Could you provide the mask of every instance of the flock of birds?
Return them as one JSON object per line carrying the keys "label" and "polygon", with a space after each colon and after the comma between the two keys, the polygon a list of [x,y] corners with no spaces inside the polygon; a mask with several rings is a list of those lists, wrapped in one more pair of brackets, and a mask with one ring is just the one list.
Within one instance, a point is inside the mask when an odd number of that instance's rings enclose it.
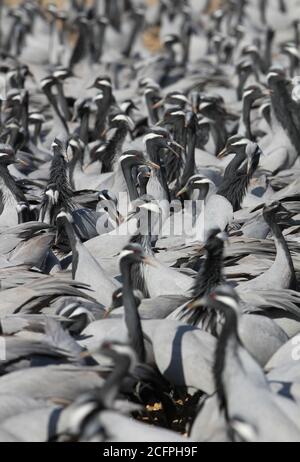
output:
{"label": "flock of birds", "polygon": [[212,10],[210,1],[166,0],[150,3],[136,0],[70,1],[65,10],[50,4],[29,0],[12,7],[0,5],[0,441],[145,442],[227,442],[300,441],[300,76],[300,2],[295,0],[224,0],[218,10]]}

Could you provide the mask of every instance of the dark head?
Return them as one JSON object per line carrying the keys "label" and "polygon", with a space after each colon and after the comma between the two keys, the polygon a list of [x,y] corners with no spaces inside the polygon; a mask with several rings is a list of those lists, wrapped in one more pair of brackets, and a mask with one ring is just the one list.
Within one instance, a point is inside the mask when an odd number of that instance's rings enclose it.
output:
{"label": "dark head", "polygon": [[196,115],[195,113],[196,118],[197,118],[196,123],[196,128],[198,136],[198,140],[201,144],[202,147],[204,147],[208,141],[211,132],[211,128],[215,125],[215,121],[207,117],[200,116],[202,117],[198,119]]}
{"label": "dark head", "polygon": [[[112,302],[110,308],[108,309],[108,313],[115,309],[123,306],[123,289],[124,288],[120,287],[114,291],[112,295]],[[139,306],[143,298],[143,294],[139,291],[135,290],[134,293],[135,300],[136,306]]]}
{"label": "dark head", "polygon": [[52,75],[51,75],[44,78],[40,81],[40,85],[42,89],[45,93],[49,92],[53,86],[55,86],[57,82],[56,78]]}
{"label": "dark head", "polygon": [[190,104],[189,100],[188,99],[185,95],[185,94],[179,91],[174,91],[169,93],[168,93],[164,99],[165,103],[182,108],[186,107],[185,106]]}
{"label": "dark head", "polygon": [[6,100],[6,108],[18,108],[23,105],[24,99],[24,92],[21,92],[15,89],[14,89],[7,91]]}
{"label": "dark head", "polygon": [[272,68],[267,76],[267,83],[269,88],[273,91],[278,88],[276,87],[281,84],[285,84],[287,85],[289,83],[286,77],[286,75],[284,69],[278,68]]}
{"label": "dark head", "polygon": [[253,64],[251,61],[247,60],[241,60],[243,61],[239,62],[236,69],[239,76],[246,75],[250,75],[253,71]]}
{"label": "dark head", "polygon": [[242,55],[246,56],[250,56],[253,60],[254,61],[255,61],[260,58],[260,54],[258,48],[254,45],[246,45],[242,51]]}
{"label": "dark head", "polygon": [[30,124],[39,125],[43,124],[45,121],[46,120],[43,114],[39,112],[33,112],[29,114],[28,121]]}
{"label": "dark head", "polygon": [[114,291],[112,295],[112,301],[111,305],[108,310],[108,312],[111,312],[112,310],[123,306],[123,291],[122,287],[120,287]]}
{"label": "dark head", "polygon": [[14,149],[10,145],[6,144],[0,144],[0,165],[5,166],[7,166],[16,162]]}
{"label": "dark head", "polygon": [[25,202],[18,202],[17,206],[16,207],[18,215],[18,222],[19,224],[31,221],[31,213],[29,204]]}
{"label": "dark head", "polygon": [[176,196],[178,197],[186,193],[190,194],[191,192],[195,190],[199,190],[200,198],[200,200],[204,200],[208,193],[209,189],[210,186],[215,184],[211,181],[211,180],[199,174],[194,174],[196,175],[191,176],[188,181],[186,185],[178,192]]}
{"label": "dark head", "polygon": [[293,214],[286,209],[279,201],[275,201],[269,205],[266,205],[263,210],[263,216],[266,222],[270,225],[275,222],[278,223],[283,221],[288,220],[292,217]]}
{"label": "dark head", "polygon": [[53,154],[54,157],[60,157],[64,159],[66,159],[66,144],[57,138],[55,138],[51,146],[51,147]]}
{"label": "dark head", "polygon": [[180,124],[185,125],[185,121],[186,113],[180,106],[178,107],[166,110],[164,114],[163,119],[160,123],[164,125],[175,125]]}
{"label": "dark head", "polygon": [[151,78],[147,77],[142,77],[144,78],[139,79],[138,84],[139,89],[142,90],[146,89],[147,88],[155,88],[159,90],[160,88],[159,84],[156,82]]}
{"label": "dark head", "polygon": [[60,81],[63,81],[70,77],[72,77],[74,76],[73,72],[70,69],[66,68],[60,67],[56,69],[55,69],[52,75],[54,78]]}
{"label": "dark head", "polygon": [[138,167],[137,176],[136,178],[137,180],[138,185],[140,189],[140,195],[142,195],[146,194],[146,190],[147,184],[151,175],[151,170],[148,166],[144,165]]}
{"label": "dark head", "polygon": [[109,126],[110,129],[114,128],[118,129],[119,128],[124,128],[131,132],[134,130],[135,126],[135,125],[132,119],[128,116],[124,114],[118,114],[111,119]]}
{"label": "dark head", "polygon": [[121,103],[120,107],[122,111],[125,115],[130,116],[133,111],[139,111],[139,109],[132,99],[127,99]]}
{"label": "dark head", "polygon": [[100,77],[96,78],[94,82],[90,88],[95,88],[102,91],[104,95],[105,94],[111,94],[112,90],[112,83],[110,77],[104,76],[105,77]]}
{"label": "dark head", "polygon": [[220,229],[214,229],[216,230],[212,230],[206,241],[204,248],[208,253],[219,252],[221,251],[223,253],[224,246],[224,242],[228,239],[228,236],[226,232],[221,232]]}
{"label": "dark head", "polygon": [[243,154],[245,153],[245,149],[249,141],[248,139],[240,135],[234,135],[227,139],[227,141],[225,147],[218,155],[217,158],[222,158],[228,155],[233,154]]}
{"label": "dark head", "polygon": [[143,141],[147,149],[152,146],[156,148],[156,150],[164,149],[168,149],[171,151],[178,157],[178,153],[174,150],[174,146],[183,150],[182,146],[181,146],[172,139],[170,134],[167,130],[163,129],[156,129],[145,135]]}
{"label": "dark head", "polygon": [[79,153],[83,153],[84,152],[85,146],[83,142],[79,137],[79,136],[74,135],[68,139],[68,145],[71,149],[73,153],[73,155],[75,155]]}
{"label": "dark head", "polygon": [[159,169],[159,166],[153,162],[150,161],[146,159],[141,151],[133,150],[127,150],[129,151],[125,151],[119,159],[119,161],[123,169],[126,168],[130,169],[134,167],[135,166],[145,165],[150,167],[151,168],[155,169]]}
{"label": "dark head", "polygon": [[136,243],[131,243],[124,247],[124,248],[120,254],[119,259],[121,267],[124,262],[128,265],[132,265],[135,263],[141,263],[146,262],[147,258],[141,245]]}
{"label": "dark head", "polygon": [[269,94],[258,85],[251,85],[244,89],[243,94],[243,99],[252,103],[253,103],[257,100],[265,97]]}
{"label": "dark head", "polygon": [[159,86],[155,84],[156,85],[147,86],[144,90],[144,96],[146,100],[150,105],[151,102],[151,108],[154,109],[162,106],[163,102],[160,95],[160,88]]}
{"label": "dark head", "polygon": [[157,92],[158,93],[160,93],[161,89],[159,83],[151,78],[147,77],[144,77],[138,80],[138,89],[140,94],[144,94],[147,89],[151,89]]}

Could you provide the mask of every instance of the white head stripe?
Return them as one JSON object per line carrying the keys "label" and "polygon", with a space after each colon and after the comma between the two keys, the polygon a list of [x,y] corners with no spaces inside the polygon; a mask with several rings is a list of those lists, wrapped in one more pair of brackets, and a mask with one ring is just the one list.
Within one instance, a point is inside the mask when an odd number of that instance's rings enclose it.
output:
{"label": "white head stripe", "polygon": [[72,318],[79,315],[83,314],[87,314],[87,312],[84,308],[80,307],[77,308],[77,309],[72,312],[69,316],[71,318]]}
{"label": "white head stripe", "polygon": [[126,155],[122,155],[119,160],[120,162],[126,159],[127,158],[132,158],[136,157],[132,154],[124,154]]}
{"label": "white head stripe", "polygon": [[213,103],[210,102],[203,102],[205,103],[201,103],[200,106],[200,110],[204,109],[208,107]]}
{"label": "white head stripe", "polygon": [[127,122],[128,122],[128,117],[126,115],[120,114],[116,116],[112,119],[112,121],[119,120],[123,120]]}
{"label": "white head stripe", "polygon": [[74,147],[78,147],[79,145],[79,144],[76,140],[72,139],[69,141],[69,145],[73,146]]}
{"label": "white head stripe", "polygon": [[185,102],[188,102],[188,100],[184,95],[178,94],[174,94],[176,95],[172,95],[172,97]]}
{"label": "white head stripe", "polygon": [[215,297],[216,300],[234,309],[234,310],[238,310],[238,304],[232,297],[228,296],[225,296],[219,295]]}
{"label": "white head stripe", "polygon": [[185,113],[182,111],[177,111],[170,113],[173,115],[181,115],[185,117]]}
{"label": "white head stripe", "polygon": [[241,140],[240,140],[232,144],[232,146],[237,146],[246,145],[248,144],[248,140],[244,139],[243,139]]}
{"label": "white head stripe", "polygon": [[[64,217],[68,218],[68,214],[66,212],[62,211],[57,215],[57,218],[61,218]],[[48,192],[47,190],[46,195]]]}
{"label": "white head stripe", "polygon": [[274,72],[270,72],[267,76],[267,80],[268,80],[272,77],[277,77],[278,75],[278,73]]}
{"label": "white head stripe", "polygon": [[211,180],[207,179],[200,179],[202,180],[197,180],[193,183],[196,184],[213,184],[213,182]]}
{"label": "white head stripe", "polygon": [[243,96],[246,97],[252,94],[253,92],[252,88],[251,90],[248,90],[243,93]]}
{"label": "white head stripe", "polygon": [[145,135],[143,139],[143,143],[146,144],[147,142],[147,141],[158,138],[163,138],[163,135],[158,134],[154,133],[150,133],[146,135]]}
{"label": "white head stripe", "polygon": [[132,250],[124,250],[120,253],[119,257],[119,261],[120,260],[125,257],[129,255],[135,254],[134,253],[134,251]]}
{"label": "white head stripe", "polygon": [[112,87],[111,83],[107,80],[101,80],[97,82],[98,84],[103,86]]}

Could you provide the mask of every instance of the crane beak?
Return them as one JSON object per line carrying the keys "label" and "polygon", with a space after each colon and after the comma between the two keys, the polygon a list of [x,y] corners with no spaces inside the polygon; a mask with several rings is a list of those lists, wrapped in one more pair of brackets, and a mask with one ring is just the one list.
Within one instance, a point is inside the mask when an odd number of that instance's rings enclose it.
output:
{"label": "crane beak", "polygon": [[262,96],[271,96],[272,92],[270,89],[264,89],[262,92]]}
{"label": "crane beak", "polygon": [[185,185],[183,188],[176,193],[176,197],[179,197],[185,193],[188,192],[188,189]]}
{"label": "crane beak", "polygon": [[112,313],[113,308],[111,306],[109,307],[106,309],[105,308],[105,312],[102,319],[107,319],[110,315],[111,311]]}
{"label": "crane beak", "polygon": [[194,300],[189,303],[188,302],[187,308],[190,309],[195,309],[201,307],[206,306],[206,297],[203,298]]}
{"label": "crane beak", "polygon": [[173,140],[169,140],[171,141],[167,141],[168,148],[178,159],[179,157],[179,155],[178,154],[172,146],[179,148],[183,153],[185,149],[178,143]]}
{"label": "crane beak", "polygon": [[105,128],[100,135],[101,137],[105,137],[109,130],[109,128]]}
{"label": "crane beak", "polygon": [[25,161],[21,159],[16,159],[16,163],[19,164],[20,164],[27,167],[29,164]]}
{"label": "crane beak", "polygon": [[180,156],[178,154],[171,146],[170,144],[172,143],[169,144],[168,142],[168,149],[179,159]]}
{"label": "crane beak", "polygon": [[88,351],[84,351],[82,352],[81,352],[79,356],[83,359],[86,358],[90,357],[92,356],[92,352]]}
{"label": "crane beak", "polygon": [[159,100],[157,103],[156,102],[153,106],[152,104],[152,109],[157,109],[163,106],[164,102],[164,99]]}
{"label": "crane beak", "polygon": [[[156,170],[160,170],[160,166],[157,164],[151,161],[147,160],[146,160],[144,164],[147,166]],[[150,178],[150,173],[149,176]]]}
{"label": "crane beak", "polygon": [[98,160],[93,161],[93,160],[83,166],[82,169],[84,172],[89,168],[87,167],[90,167],[93,163],[97,161]]}
{"label": "crane beak", "polygon": [[185,150],[185,148],[181,145],[173,140],[172,139],[171,144],[176,147],[178,147],[183,153]]}
{"label": "crane beak", "polygon": [[226,147],[224,148],[223,148],[217,156],[218,159],[221,159],[225,157],[229,154],[227,150],[227,147]]}

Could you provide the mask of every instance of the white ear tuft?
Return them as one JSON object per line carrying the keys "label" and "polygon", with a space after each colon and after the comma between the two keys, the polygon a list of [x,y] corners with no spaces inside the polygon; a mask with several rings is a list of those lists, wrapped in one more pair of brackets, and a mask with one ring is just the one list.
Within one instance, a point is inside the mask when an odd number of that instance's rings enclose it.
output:
{"label": "white ear tuft", "polygon": [[135,254],[134,253],[134,251],[132,250],[124,250],[120,253],[119,257],[119,261],[120,260],[125,257],[129,255]]}
{"label": "white ear tuft", "polygon": [[146,135],[145,135],[143,139],[144,146],[145,144],[146,146],[147,141],[160,138],[164,138],[162,137],[164,136],[156,133],[150,133]]}

